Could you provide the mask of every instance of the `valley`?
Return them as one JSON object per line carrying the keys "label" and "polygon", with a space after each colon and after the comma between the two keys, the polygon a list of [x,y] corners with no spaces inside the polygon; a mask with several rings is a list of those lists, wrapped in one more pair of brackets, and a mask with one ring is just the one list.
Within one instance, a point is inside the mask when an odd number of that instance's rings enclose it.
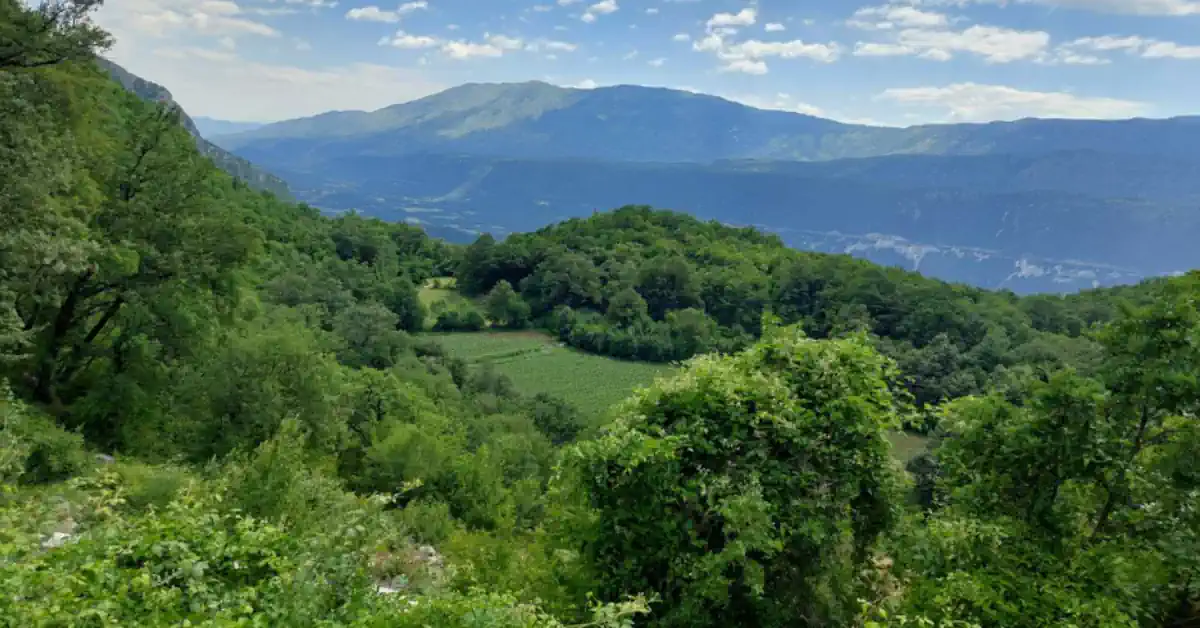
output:
{"label": "valley", "polygon": [[417,224],[453,241],[465,242],[484,232],[500,236],[628,204],[651,204],[730,224],[753,226],[780,234],[791,246],[814,251],[850,254],[947,280],[1021,293],[1063,292],[1135,282],[1143,278],[1173,274],[1200,264],[1190,243],[1200,234],[1200,156],[1186,138],[1200,139],[1200,126],[1194,118],[1100,122],[1055,120],[895,129],[846,125],[803,115],[753,109],[716,98],[666,90],[623,86],[587,91],[528,83],[471,85],[375,112],[340,112],[217,137],[215,141],[284,177],[301,200],[332,213],[350,211]]}
{"label": "valley", "polygon": [[[411,101],[395,96],[446,67],[520,60],[568,65],[576,44],[476,31],[483,6],[418,1],[387,8],[320,3],[0,1],[0,628],[143,626],[346,628],[1178,628],[1200,625],[1200,284],[1196,118],[1046,120],[880,127],[754,107],[689,91],[630,86],[562,88],[543,82],[469,83]],[[706,29],[703,38],[659,29],[652,38],[716,58],[723,80],[775,81],[785,63],[837,66],[836,89],[873,77],[866,63],[1001,67],[1022,60],[999,42],[1025,41],[1025,72],[1087,71],[1080,66],[1187,59],[1189,49],[1162,41],[1106,37],[1050,47],[1050,36],[960,23],[976,2],[858,7],[840,26],[884,41],[807,43],[789,31],[830,25],[796,15],[760,26],[765,40],[747,39],[770,2],[725,14],[687,1],[633,7],[562,1],[498,15],[523,28],[638,36],[659,21]],[[978,119],[1001,118],[1015,98],[1038,111],[1133,115],[1149,109],[1131,101],[965,84],[884,92],[889,105],[962,97]],[[164,84],[201,111],[258,120],[269,110],[328,113],[266,125],[191,117]],[[356,60],[355,41],[377,54],[422,55],[411,67],[325,64],[334,53]],[[982,14],[1049,14],[1044,2],[985,6]],[[620,63],[675,71],[677,57],[638,58],[633,50]],[[154,71],[152,83],[103,58],[108,53]],[[386,100],[403,102],[367,113],[329,105]],[[407,28],[376,40],[361,33]],[[987,50],[963,45],[982,34]]]}

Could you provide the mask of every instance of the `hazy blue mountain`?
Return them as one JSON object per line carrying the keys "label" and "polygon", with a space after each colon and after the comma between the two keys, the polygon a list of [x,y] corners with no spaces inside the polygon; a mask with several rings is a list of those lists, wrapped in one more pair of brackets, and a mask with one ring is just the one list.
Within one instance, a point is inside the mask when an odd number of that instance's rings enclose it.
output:
{"label": "hazy blue mountain", "polygon": [[[1071,189],[1079,184],[1047,175],[1046,186],[1057,181],[1062,189],[1038,189],[1038,173],[1060,170],[1049,156],[1003,161],[1005,168],[993,167],[991,157],[961,157],[975,166],[950,170],[997,174],[988,186],[949,186],[928,161],[910,165],[911,157],[804,164],[786,163],[658,164],[585,160],[529,160],[460,155],[422,154],[396,157],[361,157],[331,162],[314,171],[280,170],[303,200],[332,211],[355,209],[387,219],[421,223],[452,239],[465,240],[484,230],[498,235],[535,229],[552,222],[626,204],[642,203],[776,232],[797,247],[828,252],[844,252],[921,271],[941,278],[1021,291],[1064,290],[1119,283],[1200,266],[1200,251],[1192,245],[1200,235],[1200,211],[1188,201],[1093,196]],[[1146,178],[1123,178],[1126,189],[1145,188],[1174,177],[1186,182],[1175,187],[1180,199],[1200,197],[1200,178],[1179,175],[1198,172],[1194,164],[1182,164],[1172,172],[1145,169]],[[1088,162],[1090,156],[1066,152],[1060,156],[1065,164]],[[924,175],[900,176],[910,168]]]}
{"label": "hazy blue mountain", "polygon": [[626,204],[647,204],[778,232],[793,245],[814,250],[849,253],[918,270],[942,278],[1022,291],[1063,290],[1125,282],[1200,266],[1200,252],[1192,244],[1200,235],[1200,118],[1108,121],[1048,120],[887,128],[851,125],[800,114],[756,109],[711,96],[631,85],[580,91],[531,82],[516,84],[472,84],[373,112],[332,112],[219,138],[220,143],[284,176],[302,199],[329,211],[356,209],[386,218],[422,223],[439,235],[465,240],[482,231],[503,234]]}
{"label": "hazy blue mountain", "polygon": [[289,155],[318,153],[325,158],[365,155],[385,156],[425,152],[462,153],[525,158],[588,158],[620,161],[705,162],[726,159],[821,160],[903,154],[943,155],[1022,154],[1080,150],[1193,158],[1200,155],[1200,117],[1117,121],[1045,120],[888,128],[845,124],[801,114],[757,109],[708,95],[659,88],[619,86],[585,90],[556,87],[538,82],[510,84],[467,84],[422,99],[373,111],[332,112],[313,117],[271,124],[255,130],[219,138],[222,146],[267,162]]}
{"label": "hazy blue mountain", "polygon": [[277,195],[287,198],[292,197],[287,184],[277,176],[263,170],[244,158],[237,156],[206,139],[193,119],[176,103],[168,90],[164,87],[136,76],[115,63],[102,58],[97,58],[98,65],[103,69],[126,89],[145,100],[169,103],[179,108],[184,126],[195,138],[200,152],[212,159],[215,165],[231,175],[240,179],[253,188],[271,191]]}
{"label": "hazy blue mountain", "polygon": [[222,120],[201,116],[195,116],[192,119],[197,129],[202,136],[209,139],[222,135],[226,135],[250,131],[263,127],[268,123],[260,122],[243,122]]}

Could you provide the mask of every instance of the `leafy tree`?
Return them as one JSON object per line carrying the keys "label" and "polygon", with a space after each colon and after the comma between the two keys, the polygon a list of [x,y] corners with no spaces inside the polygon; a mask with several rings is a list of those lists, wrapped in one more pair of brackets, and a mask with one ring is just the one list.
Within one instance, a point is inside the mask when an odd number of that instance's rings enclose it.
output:
{"label": "leafy tree", "polygon": [[19,0],[0,0],[0,70],[27,69],[56,65],[68,61],[90,61],[97,52],[108,48],[111,44],[111,37],[91,22],[90,14],[102,5],[103,0],[43,0],[33,11],[24,7]]}
{"label": "leafy tree", "polygon": [[891,474],[884,431],[897,423],[887,383],[893,368],[860,337],[828,342],[808,341],[795,327],[772,330],[758,345],[736,356],[695,358],[679,376],[635,395],[599,440],[580,444],[571,453],[594,524],[586,537],[585,550],[598,569],[605,594],[614,598],[634,589],[661,595],[650,624],[669,626],[782,625],[846,621],[856,606],[852,572],[868,560],[873,543],[892,519]]}
{"label": "leafy tree", "polygon": [[530,307],[513,288],[511,284],[504,280],[500,280],[488,294],[485,300],[487,314],[494,324],[501,327],[516,329],[522,328],[528,324],[530,313]]}
{"label": "leafy tree", "polygon": [[341,338],[343,343],[338,352],[339,361],[349,366],[382,369],[390,368],[407,352],[410,344],[407,334],[398,330],[398,317],[391,311],[381,305],[371,303],[352,306],[339,314],[334,321],[334,333]]}
{"label": "leafy tree", "polygon": [[649,313],[656,320],[663,320],[669,310],[688,308],[700,305],[700,284],[691,265],[684,259],[677,257],[653,259],[639,270],[636,287],[637,291],[646,301]]}
{"label": "leafy tree", "polygon": [[480,331],[486,326],[486,321],[483,315],[475,307],[468,304],[458,304],[438,314],[437,318],[433,327],[434,331],[450,332],[455,331]]}
{"label": "leafy tree", "polygon": [[616,325],[633,326],[647,319],[648,315],[648,306],[646,302],[637,291],[631,288],[627,288],[617,293],[610,298],[607,310],[607,318]]}
{"label": "leafy tree", "polygon": [[560,305],[576,308],[590,306],[597,306],[602,302],[600,278],[599,273],[592,262],[584,256],[574,253],[561,253],[550,257],[537,267],[536,271],[521,282],[521,290],[530,304],[535,314],[545,313]]}

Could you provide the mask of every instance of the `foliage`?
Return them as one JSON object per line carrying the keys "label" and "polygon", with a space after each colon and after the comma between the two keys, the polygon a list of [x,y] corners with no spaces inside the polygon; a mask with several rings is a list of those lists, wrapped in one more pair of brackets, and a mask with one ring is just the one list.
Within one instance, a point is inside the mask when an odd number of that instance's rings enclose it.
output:
{"label": "foliage", "polygon": [[1088,301],[1033,297],[1026,301],[1008,293],[995,293],[942,283],[896,269],[887,269],[846,257],[802,253],[785,247],[777,237],[642,207],[625,207],[583,219],[573,219],[533,233],[513,235],[499,243],[486,234],[467,248],[456,271],[461,288],[468,294],[484,294],[503,281],[518,287],[537,318],[565,342],[582,350],[627,359],[670,362],[713,351],[732,352],[749,345],[759,333],[762,314],[771,311],[818,339],[864,330],[878,337],[877,347],[901,365],[906,387],[920,406],[979,392],[1003,380],[1014,365],[1026,364],[1044,373],[1069,364],[1086,370],[1094,366],[1094,343],[1081,335],[1088,325],[1113,317]]}
{"label": "foliage", "polygon": [[635,395],[598,440],[578,445],[571,456],[594,523],[585,548],[601,572],[603,592],[614,598],[628,591],[654,591],[663,597],[652,618],[655,625],[686,626],[745,624],[786,625],[845,621],[855,606],[853,573],[869,558],[870,548],[892,519],[889,491],[892,483],[885,429],[898,422],[887,382],[893,368],[860,337],[830,342],[807,340],[797,327],[772,329],[760,344],[736,356],[696,358],[683,373]]}
{"label": "foliage", "polygon": [[488,294],[485,301],[487,314],[493,325],[506,328],[517,329],[524,327],[528,324],[531,310],[528,305],[507,281],[501,280],[492,289]]}

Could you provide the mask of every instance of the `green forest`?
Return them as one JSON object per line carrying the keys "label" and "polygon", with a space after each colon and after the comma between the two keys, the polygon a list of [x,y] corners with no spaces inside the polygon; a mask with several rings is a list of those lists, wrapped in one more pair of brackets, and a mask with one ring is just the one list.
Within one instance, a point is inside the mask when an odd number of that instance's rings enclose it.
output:
{"label": "green forest", "polygon": [[[0,1],[0,626],[627,627],[1182,627],[1200,623],[1200,273],[1063,297],[983,291],[853,259],[790,250],[775,236],[645,207],[625,207],[498,240],[486,235],[466,247],[431,238],[419,228],[348,214],[332,218],[231,177],[200,151],[177,108],[129,93],[96,62],[112,40],[88,19],[100,0]],[[545,331],[569,348],[628,361],[676,365],[611,408],[578,407],[554,395],[524,391],[485,362],[470,363],[438,340],[484,329]],[[925,436],[929,448],[904,465],[887,438],[901,429]],[[460,298],[428,307],[420,288],[451,279]]]}

